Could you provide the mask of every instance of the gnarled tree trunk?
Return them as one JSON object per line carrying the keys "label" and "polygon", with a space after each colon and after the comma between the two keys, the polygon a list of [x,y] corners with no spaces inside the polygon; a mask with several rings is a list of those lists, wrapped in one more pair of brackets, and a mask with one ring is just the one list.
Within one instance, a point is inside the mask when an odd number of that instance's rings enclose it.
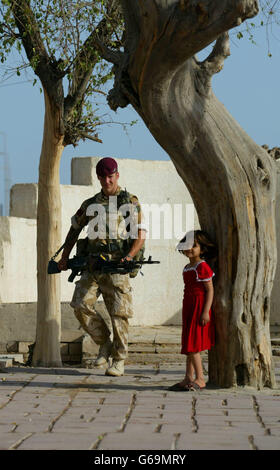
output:
{"label": "gnarled tree trunk", "polygon": [[54,105],[47,93],[45,91],[45,108],[44,131],[39,169],[37,221],[37,290],[38,294],[37,307],[37,319],[36,342],[32,362],[34,366],[57,367],[61,366],[60,342],[61,330],[60,295],[60,276],[51,276],[47,274],[48,261],[57,250],[59,240],[61,240],[61,208],[59,175],[60,159],[64,149],[63,142],[64,136],[59,134],[61,115],[60,109]]}
{"label": "gnarled tree trunk", "polygon": [[[114,89],[110,92],[109,103],[113,109],[131,103],[143,119],[153,136],[169,155],[190,192],[197,211],[201,227],[212,235],[217,242],[219,253],[216,271],[214,311],[216,320],[217,344],[210,354],[209,373],[210,381],[220,386],[249,385],[256,387],[268,386],[273,387],[275,383],[272,363],[269,328],[270,297],[276,265],[276,247],[274,213],[275,207],[276,173],[273,159],[249,137],[216,98],[211,89],[211,77],[223,67],[224,58],[229,55],[229,43],[226,31],[257,12],[257,1],[184,1],[168,0],[138,1],[122,0],[126,24],[126,47],[121,60],[115,62],[116,77]],[[212,42],[218,38],[212,52],[204,62],[198,62],[193,55]]]}

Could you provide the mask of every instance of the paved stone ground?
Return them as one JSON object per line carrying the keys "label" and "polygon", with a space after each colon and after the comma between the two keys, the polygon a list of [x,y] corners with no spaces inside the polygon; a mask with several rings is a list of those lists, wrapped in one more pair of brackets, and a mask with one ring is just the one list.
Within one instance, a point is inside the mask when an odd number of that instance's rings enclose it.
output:
{"label": "paved stone ground", "polygon": [[124,377],[115,378],[104,376],[104,369],[91,369],[68,367],[53,369],[22,367],[10,367],[0,373],[0,450],[130,450],[200,450],[204,449],[219,450],[269,450],[280,449],[280,358],[275,357],[275,366],[278,388],[274,390],[267,389],[259,391],[249,388],[222,389],[208,388],[199,392],[171,392],[167,390],[168,386],[180,380],[184,373],[184,363],[127,364]]}

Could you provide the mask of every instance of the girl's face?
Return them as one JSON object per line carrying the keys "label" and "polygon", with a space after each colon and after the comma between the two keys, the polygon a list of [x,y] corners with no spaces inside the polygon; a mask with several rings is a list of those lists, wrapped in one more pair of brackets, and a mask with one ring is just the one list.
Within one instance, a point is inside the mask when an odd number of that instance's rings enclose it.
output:
{"label": "girl's face", "polygon": [[199,260],[202,254],[202,252],[200,244],[195,240],[192,247],[192,248],[187,249],[182,252],[191,260],[195,260],[193,261]]}

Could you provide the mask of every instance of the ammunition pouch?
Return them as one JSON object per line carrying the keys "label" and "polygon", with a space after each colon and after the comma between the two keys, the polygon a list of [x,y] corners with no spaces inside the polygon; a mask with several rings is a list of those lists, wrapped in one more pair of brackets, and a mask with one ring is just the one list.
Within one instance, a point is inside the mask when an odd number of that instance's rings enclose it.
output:
{"label": "ammunition pouch", "polygon": [[88,237],[85,238],[79,239],[78,239],[76,243],[76,256],[86,256],[88,253]]}
{"label": "ammunition pouch", "polygon": [[[76,245],[76,256],[86,256],[90,254],[96,255],[98,254],[102,254],[113,257],[115,259],[120,259],[125,257],[129,252],[133,243],[134,239],[130,238],[125,239],[107,240],[107,243],[105,245],[104,241],[95,240],[94,243],[87,237],[82,239],[78,239]],[[130,194],[125,190],[124,192],[123,189],[117,197],[117,210],[121,205],[130,203]],[[134,260],[141,263],[144,259],[145,243],[143,246],[135,256]],[[137,266],[133,271],[129,272],[129,276],[132,278],[136,277],[136,276],[141,268]],[[92,203],[96,203],[96,194],[91,200]]]}

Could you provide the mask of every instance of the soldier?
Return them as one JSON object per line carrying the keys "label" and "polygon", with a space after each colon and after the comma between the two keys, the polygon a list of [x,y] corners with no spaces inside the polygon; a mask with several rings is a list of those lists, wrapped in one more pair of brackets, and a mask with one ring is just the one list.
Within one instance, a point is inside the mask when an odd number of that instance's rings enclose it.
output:
{"label": "soldier", "polygon": [[[89,224],[88,237],[77,242],[83,245],[83,253],[89,253],[108,256],[114,260],[131,260],[143,253],[146,229],[142,222],[141,208],[137,198],[118,186],[119,173],[117,163],[113,158],[101,158],[96,167],[96,173],[101,185],[101,191],[91,198],[83,202],[80,208],[71,219],[71,227],[67,235],[61,259],[58,264],[60,270],[67,270],[67,261],[83,227]],[[111,356],[112,364],[106,369],[106,375],[119,376],[124,375],[124,362],[128,353],[128,319],[133,316],[131,288],[129,280],[129,274],[112,274],[92,273],[85,271],[77,283],[71,303],[76,317],[85,331],[89,334],[96,344],[100,345],[99,352],[94,364],[97,368],[107,365]],[[111,331],[105,322],[95,309],[95,303],[101,293],[110,316],[113,335],[113,340],[111,340]],[[124,227],[125,219],[122,208],[132,207],[136,216],[136,224],[130,223]],[[109,213],[113,206],[116,210],[113,214]],[[135,236],[131,237],[134,228]],[[103,217],[98,213],[103,211]],[[122,235],[126,230],[126,237]],[[90,225],[97,221],[94,226]],[[115,204],[111,204],[112,199]],[[130,217],[130,222],[134,220]]]}

